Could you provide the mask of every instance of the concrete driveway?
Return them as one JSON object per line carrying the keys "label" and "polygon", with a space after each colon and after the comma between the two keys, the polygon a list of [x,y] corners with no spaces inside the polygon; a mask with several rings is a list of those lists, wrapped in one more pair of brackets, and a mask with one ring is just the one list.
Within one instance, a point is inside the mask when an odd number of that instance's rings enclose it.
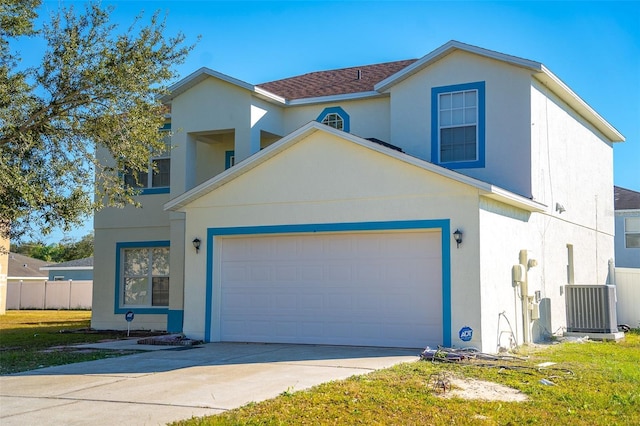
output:
{"label": "concrete driveway", "polygon": [[3,426],[32,424],[97,425],[157,425],[187,418],[218,414],[246,404],[272,398],[285,391],[297,391],[325,382],[336,380],[419,359],[420,349],[406,349],[274,344],[212,343],[189,348],[135,345],[135,341],[119,341],[107,345],[150,350],[143,353],[121,357],[41,369],[0,378],[0,422]]}

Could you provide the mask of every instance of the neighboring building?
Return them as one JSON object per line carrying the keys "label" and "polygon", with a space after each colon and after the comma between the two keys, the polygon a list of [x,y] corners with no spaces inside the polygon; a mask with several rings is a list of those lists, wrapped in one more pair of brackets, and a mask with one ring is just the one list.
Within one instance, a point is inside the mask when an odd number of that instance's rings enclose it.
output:
{"label": "neighboring building", "polygon": [[47,265],[39,269],[43,271],[47,271],[49,281],[76,280],[84,280],[93,281],[93,257],[89,257],[87,258],[79,259],[60,263]]}
{"label": "neighboring building", "polygon": [[45,305],[45,290],[46,282],[48,278],[46,274],[40,271],[40,267],[47,265],[47,262],[20,254],[14,253],[9,253],[6,299],[6,309],[43,309]]}
{"label": "neighboring building", "polygon": [[[139,199],[144,208],[105,209],[95,215],[95,265],[92,327],[97,328],[127,328],[124,313],[135,312],[133,327],[166,330],[205,340],[423,347],[428,345],[473,346],[488,352],[518,342],[538,340],[566,326],[564,284],[606,284],[609,260],[614,258],[613,175],[613,144],[625,138],[541,63],[452,41],[419,59],[311,73],[255,86],[204,67],[174,85],[163,101],[171,107],[171,153],[153,160],[159,172],[150,171]],[[528,278],[528,293],[522,304],[520,285],[513,286],[513,264],[529,265],[515,269],[520,281]]]}
{"label": "neighboring building", "polygon": [[634,268],[640,268],[640,192],[639,192],[615,186],[614,189],[615,199],[614,203],[615,209],[615,263],[617,267]]}

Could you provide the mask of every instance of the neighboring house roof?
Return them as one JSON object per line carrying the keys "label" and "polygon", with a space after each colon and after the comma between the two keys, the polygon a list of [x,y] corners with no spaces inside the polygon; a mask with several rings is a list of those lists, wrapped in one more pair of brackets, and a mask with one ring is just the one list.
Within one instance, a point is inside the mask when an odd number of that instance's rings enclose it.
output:
{"label": "neighboring house roof", "polygon": [[384,154],[399,160],[464,184],[477,188],[482,196],[498,200],[507,204],[532,212],[542,212],[546,206],[506,190],[451,170],[400,152],[396,150],[320,123],[312,121],[233,167],[171,200],[163,206],[165,210],[179,210],[188,204],[222,186],[306,138],[313,133],[319,131],[335,135],[345,140]]}
{"label": "neighboring house roof", "polygon": [[348,94],[374,91],[374,85],[414,63],[417,59],[405,60],[325,71],[313,72],[302,75],[264,83],[256,86],[289,100]]}
{"label": "neighboring house roof", "polygon": [[40,270],[93,270],[93,257],[88,257],[81,259],[73,260],[56,264],[52,264],[41,267]]}
{"label": "neighboring house roof", "polygon": [[640,209],[640,192],[638,192],[616,186],[614,186],[614,210],[631,210]]}
{"label": "neighboring house roof", "polygon": [[9,253],[8,270],[8,279],[41,278],[45,279],[49,276],[40,272],[40,268],[47,265],[47,262],[16,253]]}

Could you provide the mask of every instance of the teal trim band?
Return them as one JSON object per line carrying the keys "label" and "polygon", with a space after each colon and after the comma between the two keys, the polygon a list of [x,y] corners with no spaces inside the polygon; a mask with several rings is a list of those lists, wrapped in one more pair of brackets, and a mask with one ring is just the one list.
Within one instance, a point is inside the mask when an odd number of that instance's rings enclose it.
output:
{"label": "teal trim band", "polygon": [[[431,88],[431,162],[438,165],[452,169],[475,168],[481,168],[485,167],[486,130],[485,113],[485,81],[438,87]],[[463,161],[441,162],[440,157],[439,112],[439,106],[438,99],[440,94],[444,93],[468,90],[473,90],[477,90],[478,96],[478,118],[477,127],[478,138],[477,142],[478,154],[478,158],[474,161]]]}
{"label": "teal trim band", "polygon": [[170,187],[159,187],[155,188],[147,188],[141,189],[140,194],[141,195],[147,195],[162,194],[166,194],[170,193]]}
{"label": "teal trim band", "polygon": [[170,247],[170,241],[166,240],[160,241],[150,241],[128,242],[122,242],[116,243],[115,266],[115,287],[114,310],[114,314],[124,314],[129,311],[132,311],[136,314],[167,314],[169,308],[165,307],[160,307],[156,308],[152,307],[147,307],[143,308],[120,305],[121,300],[120,297],[121,292],[120,273],[122,265],[121,253],[122,249],[129,248]]}
{"label": "teal trim band", "polygon": [[215,250],[215,238],[219,236],[299,233],[306,233],[348,231],[370,231],[424,229],[440,229],[441,233],[442,265],[442,298],[443,346],[451,347],[451,298],[450,219],[435,219],[433,220],[393,221],[371,222],[336,223],[314,224],[284,225],[214,228],[207,228],[207,247],[205,319],[205,341],[210,341],[213,304],[213,281]]}
{"label": "teal trim band", "polygon": [[167,333],[182,333],[183,329],[184,310],[175,310],[169,309],[167,313]]}
{"label": "teal trim band", "polygon": [[342,130],[346,132],[350,132],[350,118],[349,114],[347,114],[345,110],[338,106],[339,107],[329,107],[324,109],[317,118],[316,121],[321,123],[327,115],[334,113],[338,115],[342,118],[343,122],[343,128]]}

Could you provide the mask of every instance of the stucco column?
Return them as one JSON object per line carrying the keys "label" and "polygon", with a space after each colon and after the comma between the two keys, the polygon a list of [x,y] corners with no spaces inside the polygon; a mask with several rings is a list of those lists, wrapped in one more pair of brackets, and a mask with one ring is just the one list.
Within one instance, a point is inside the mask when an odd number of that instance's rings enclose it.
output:
{"label": "stucco column", "polygon": [[182,332],[184,313],[184,264],[185,240],[185,217],[184,213],[176,212],[170,212],[170,275],[169,298],[169,309],[167,317],[167,331],[171,333]]}

